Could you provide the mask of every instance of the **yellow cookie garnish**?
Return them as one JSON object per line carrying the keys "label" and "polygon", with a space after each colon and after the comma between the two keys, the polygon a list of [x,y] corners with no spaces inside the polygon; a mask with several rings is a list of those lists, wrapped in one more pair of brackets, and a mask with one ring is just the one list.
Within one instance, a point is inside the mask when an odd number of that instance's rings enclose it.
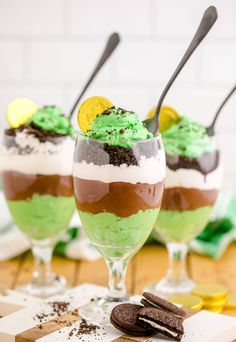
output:
{"label": "yellow cookie garnish", "polygon": [[224,309],[236,309],[236,294],[230,293],[228,296],[227,302],[226,303],[224,307]]}
{"label": "yellow cookie garnish", "polygon": [[[159,116],[160,122],[160,132],[162,133],[172,126],[172,125],[176,123],[180,120],[180,116],[179,115],[175,109],[169,106],[162,106],[160,112]],[[156,108],[152,108],[147,115],[146,119],[147,118],[148,119],[152,118],[155,113]]]}
{"label": "yellow cookie garnish", "polygon": [[203,300],[208,301],[212,300],[217,301],[225,300],[227,298],[228,290],[223,286],[216,284],[200,284],[202,285],[197,285],[194,289],[193,287],[192,294],[201,297]]}
{"label": "yellow cookie garnish", "polygon": [[227,298],[223,298],[225,299],[217,300],[204,300],[204,307],[213,308],[218,307],[216,308],[223,307],[225,305]]}
{"label": "yellow cookie garnish", "polygon": [[32,101],[28,99],[24,98],[17,98],[9,103],[6,110],[6,116],[9,123],[12,128],[16,128],[22,125],[27,123],[27,122],[34,114],[38,109],[38,106]]}
{"label": "yellow cookie garnish", "polygon": [[174,304],[178,304],[182,305],[187,308],[193,308],[191,309],[201,310],[204,304],[203,300],[199,297],[193,295],[185,294],[180,294],[176,295],[173,295],[167,299]]}
{"label": "yellow cookie garnish", "polygon": [[86,132],[91,129],[92,124],[96,117],[103,112],[108,109],[114,106],[113,105],[109,100],[104,97],[99,96],[95,96],[89,98],[82,103],[79,109],[78,116],[78,122],[80,127],[83,132]]}
{"label": "yellow cookie garnish", "polygon": [[219,307],[209,308],[211,307],[207,308],[209,307],[205,307],[202,309],[212,312],[217,313],[221,313],[223,309],[223,307]]}

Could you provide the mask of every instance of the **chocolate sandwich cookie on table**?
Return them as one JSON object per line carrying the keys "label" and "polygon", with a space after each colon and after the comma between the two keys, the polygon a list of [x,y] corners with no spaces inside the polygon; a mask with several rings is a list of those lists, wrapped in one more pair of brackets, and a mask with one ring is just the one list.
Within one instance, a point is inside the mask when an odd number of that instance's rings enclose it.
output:
{"label": "chocolate sandwich cookie on table", "polygon": [[155,334],[162,334],[168,337],[172,338],[177,341],[180,341],[183,335],[184,331],[183,325],[179,319],[175,316],[165,311],[150,307],[146,307],[139,310],[137,317],[137,319],[140,324],[148,329],[153,329]]}
{"label": "chocolate sandwich cookie on table", "polygon": [[152,328],[146,328],[139,324],[138,319],[138,314],[143,307],[144,306],[134,304],[130,304],[129,303],[125,304],[121,304],[116,306],[113,310],[110,317],[111,322],[115,328],[116,327],[119,330],[127,334],[129,334],[133,336],[145,336],[152,335],[154,332]]}
{"label": "chocolate sandwich cookie on table", "polygon": [[146,307],[152,307],[171,313],[176,316],[182,319],[186,316],[186,311],[183,309],[160,297],[149,292],[144,292],[143,294],[143,298],[141,299],[141,303]]}
{"label": "chocolate sandwich cookie on table", "polygon": [[121,304],[115,307],[112,311],[110,318],[111,323],[119,330],[132,336],[146,336],[150,335],[161,334],[178,341],[180,341],[184,333],[184,329],[182,323],[186,313],[184,309],[180,308],[164,299],[150,293],[146,292],[141,300],[142,305],[132,304]]}

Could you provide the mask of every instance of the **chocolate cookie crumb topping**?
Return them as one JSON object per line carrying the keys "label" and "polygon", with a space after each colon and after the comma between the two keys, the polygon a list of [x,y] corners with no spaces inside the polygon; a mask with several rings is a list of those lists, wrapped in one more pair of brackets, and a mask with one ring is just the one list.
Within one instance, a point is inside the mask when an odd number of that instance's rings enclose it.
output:
{"label": "chocolate cookie crumb topping", "polygon": [[5,135],[15,137],[19,131],[20,132],[25,131],[27,134],[32,135],[39,139],[41,143],[42,142],[48,142],[46,141],[54,142],[55,137],[56,138],[64,137],[67,135],[60,134],[50,131],[46,132],[41,129],[41,128],[34,124],[30,124],[32,125],[23,125],[17,128],[10,128],[5,130]]}

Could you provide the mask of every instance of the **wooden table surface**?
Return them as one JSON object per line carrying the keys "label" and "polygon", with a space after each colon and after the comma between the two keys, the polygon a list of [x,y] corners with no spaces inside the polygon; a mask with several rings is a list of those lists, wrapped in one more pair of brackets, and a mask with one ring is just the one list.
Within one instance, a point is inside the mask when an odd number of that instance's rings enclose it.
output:
{"label": "wooden table surface", "polygon": [[[232,243],[227,250],[222,258],[217,262],[205,257],[190,253],[187,262],[189,271],[195,282],[200,283],[212,282],[221,284],[225,286],[231,291],[236,293],[236,243]],[[164,247],[157,245],[150,245],[142,248],[134,257],[130,263],[127,274],[127,286],[129,293],[141,293],[144,286],[153,282],[159,279],[164,275],[167,265],[167,255]],[[94,262],[69,260],[55,256],[53,259],[53,271],[57,273],[62,274],[66,277],[69,285],[74,286],[86,282],[102,285],[107,285],[107,270],[104,261],[100,259]],[[0,262],[0,283],[4,285],[8,288],[15,288],[20,285],[31,280],[31,276],[33,267],[31,253],[26,253],[21,256],[10,261],[4,262]],[[224,312],[236,316],[236,310]]]}

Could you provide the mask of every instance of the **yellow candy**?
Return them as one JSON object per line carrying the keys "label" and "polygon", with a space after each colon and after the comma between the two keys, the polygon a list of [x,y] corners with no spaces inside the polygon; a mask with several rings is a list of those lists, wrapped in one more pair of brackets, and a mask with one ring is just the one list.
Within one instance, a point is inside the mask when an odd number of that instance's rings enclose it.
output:
{"label": "yellow candy", "polygon": [[228,290],[224,287],[220,285],[214,284],[202,284],[197,286],[192,290],[192,294],[200,297],[205,301],[212,301],[210,300],[219,301],[223,301],[227,298]]}
{"label": "yellow candy", "polygon": [[[160,122],[160,132],[162,133],[172,126],[172,125],[176,123],[180,120],[180,116],[179,115],[175,109],[169,106],[162,106],[160,112],[159,116]],[[155,113],[156,108],[152,108],[147,115],[146,119],[152,118]]]}
{"label": "yellow candy", "polygon": [[34,102],[28,99],[24,98],[17,98],[9,103],[6,110],[6,116],[9,123],[12,128],[16,128],[22,125],[27,123],[27,122],[34,114],[37,111],[38,107]]}
{"label": "yellow candy", "polygon": [[203,309],[211,312],[218,313],[222,312],[223,308],[224,307],[215,307],[213,308],[209,307],[205,307],[205,305]]}
{"label": "yellow candy", "polygon": [[226,298],[222,300],[204,300],[204,307],[212,308],[219,307],[224,307],[224,306],[226,302],[227,298]]}
{"label": "yellow candy", "polygon": [[230,293],[228,296],[228,298],[225,304],[224,309],[236,309],[236,294]]}
{"label": "yellow candy", "polygon": [[179,304],[182,305],[187,308],[193,308],[191,309],[201,310],[204,304],[203,300],[200,297],[192,295],[187,295],[189,294],[183,295],[185,294],[181,295],[174,295],[168,298],[169,301],[175,304]]}
{"label": "yellow candy", "polygon": [[146,116],[146,119],[149,119],[153,117],[155,113],[156,107],[155,107],[151,109]]}
{"label": "yellow candy", "polygon": [[104,111],[112,107],[113,107],[113,105],[109,100],[104,97],[98,96],[94,96],[96,97],[91,97],[85,100],[81,105],[79,109],[78,116],[78,122],[80,127],[83,132],[86,132],[91,129],[92,124],[96,117]]}

